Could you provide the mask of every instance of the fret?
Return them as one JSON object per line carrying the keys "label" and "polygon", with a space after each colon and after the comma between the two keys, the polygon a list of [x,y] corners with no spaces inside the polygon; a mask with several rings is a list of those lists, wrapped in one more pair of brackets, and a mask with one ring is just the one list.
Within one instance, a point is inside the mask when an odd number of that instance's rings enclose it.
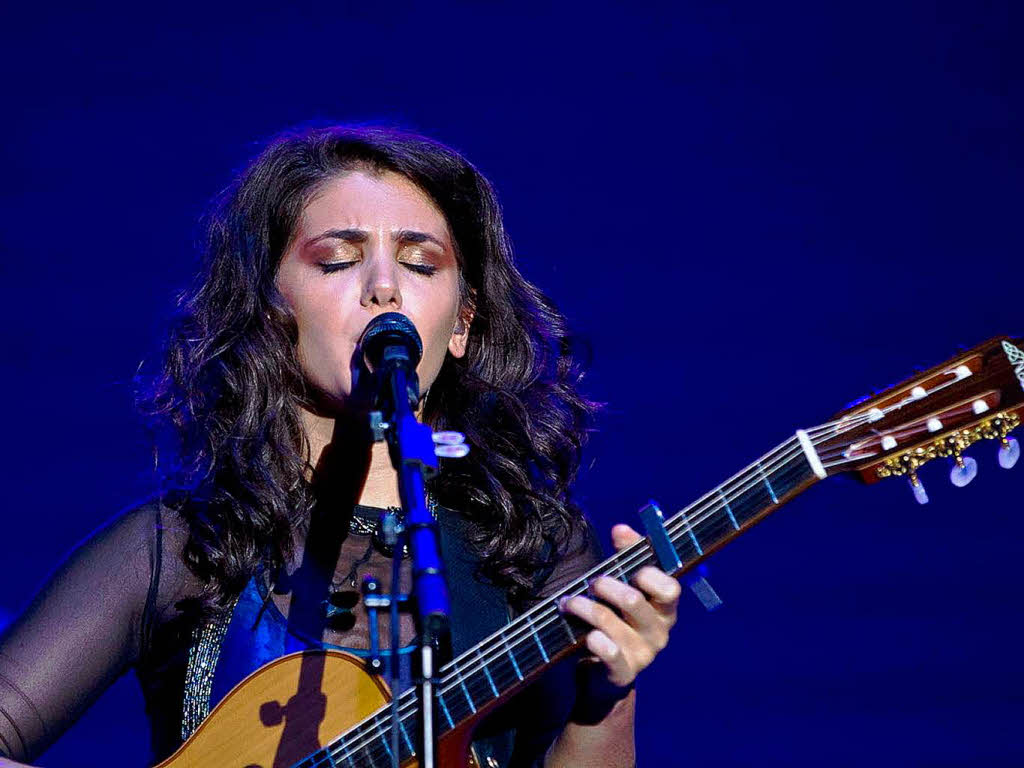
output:
{"label": "fret", "polygon": [[532,671],[541,667],[543,663],[543,659],[538,650],[529,633],[518,636],[512,647],[521,670],[527,675]]}
{"label": "fret", "polygon": [[389,764],[394,762],[394,756],[390,747],[389,742],[390,740],[388,734],[386,734],[381,726],[379,719],[375,718],[374,720],[378,733],[378,740],[383,746],[388,756]]}
{"label": "fret", "polygon": [[560,619],[561,613],[554,606],[552,611],[540,614],[537,619],[538,623],[534,625],[536,632],[540,638],[546,650],[550,649],[553,656],[569,645],[566,641]]}
{"label": "fret", "polygon": [[815,476],[811,467],[803,455],[799,454],[768,473],[777,495],[781,498],[795,490],[803,483]]}
{"label": "fret", "polygon": [[514,654],[509,644],[506,636],[504,632],[501,634],[503,643],[506,649],[507,654],[511,662],[516,675],[521,682],[524,679]]}
{"label": "fret", "polygon": [[575,643],[576,639],[577,639],[573,631],[571,626],[566,619],[565,615],[560,612],[559,623],[564,626],[565,630],[569,637],[571,643]]}
{"label": "fret", "polygon": [[485,655],[488,657],[487,669],[497,688],[502,692],[508,690],[518,683],[520,679],[513,666],[512,662],[503,651],[491,646]]}
{"label": "fret", "polygon": [[368,746],[360,747],[355,754],[359,755],[361,754],[366,756],[368,763],[363,763],[361,756],[358,765],[367,765],[371,768],[377,768],[377,763],[372,752],[370,751]]}
{"label": "fret", "polygon": [[703,555],[703,551],[698,541],[688,515],[683,511],[680,514],[686,527],[687,532],[697,554],[699,556]]}
{"label": "fret", "polygon": [[740,528],[740,522],[729,515],[722,506],[722,500],[726,499],[720,491],[717,498],[713,497],[698,508],[692,509],[690,513],[691,524],[700,534],[700,541],[704,542],[704,549],[706,550],[723,540],[735,534]]}
{"label": "fret", "polygon": [[737,520],[742,524],[754,519],[764,510],[773,505],[770,497],[764,484],[760,482],[749,483],[753,479],[749,474],[735,481],[737,491],[727,494],[730,501],[730,505]]}
{"label": "fret", "polygon": [[738,531],[740,527],[732,511],[727,498],[719,487],[718,494],[723,502],[725,511],[734,529]]}
{"label": "fret", "polygon": [[415,749],[406,729],[403,719],[399,719],[398,723],[400,732],[404,740],[410,756],[415,756]]}
{"label": "fret", "polygon": [[487,665],[487,663],[480,650],[478,645],[476,649],[476,654],[480,660],[482,669],[493,693],[494,698],[499,698],[499,692],[495,684]]}
{"label": "fret", "polygon": [[527,619],[530,629],[530,633],[534,640],[545,664],[549,663],[549,657],[540,638],[532,618]]}
{"label": "fret", "polygon": [[458,666],[453,664],[453,666],[458,677],[460,686],[463,692],[467,702],[473,714],[476,714],[477,708],[472,698],[466,685],[461,671]]}
{"label": "fret", "polygon": [[442,709],[449,724],[449,728],[454,728],[454,722],[441,692],[437,690],[436,697],[438,702]]}
{"label": "fret", "polygon": [[493,679],[490,668],[485,667],[481,668],[474,662],[467,662],[466,668],[463,672],[463,683],[467,689],[474,704],[478,708],[496,696],[492,696],[493,685],[489,682]]}
{"label": "fret", "polygon": [[758,461],[757,465],[766,487],[774,504],[778,504],[778,499],[765,471],[760,461]]}
{"label": "fret", "polygon": [[295,765],[295,768],[316,768],[324,765],[324,758],[332,768],[337,768],[337,764],[334,759],[331,745],[314,753]]}

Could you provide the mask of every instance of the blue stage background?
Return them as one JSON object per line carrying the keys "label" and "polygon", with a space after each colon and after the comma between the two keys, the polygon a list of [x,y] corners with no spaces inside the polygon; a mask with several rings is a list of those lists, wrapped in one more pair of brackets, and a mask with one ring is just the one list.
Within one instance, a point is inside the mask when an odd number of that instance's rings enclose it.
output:
{"label": "blue stage background", "polygon": [[[496,184],[524,273],[553,296],[593,354],[588,393],[607,403],[578,493],[602,533],[653,497],[675,511],[802,427],[825,421],[844,404],[996,334],[1021,334],[1022,103],[1019,6],[1011,3],[781,3],[347,3],[159,5],[93,9],[38,4],[8,12],[0,48],[5,77],[0,223],[5,314],[0,393],[8,404],[0,612],[14,615],[71,546],[149,489],[149,448],[130,407],[131,380],[140,361],[154,355],[175,294],[193,273],[200,212],[262,142],[283,128],[313,120],[394,124],[420,131],[460,149]],[[902,480],[865,487],[843,478],[822,483],[711,560],[712,581],[726,605],[711,615],[686,595],[672,645],[639,680],[638,764],[680,766],[991,766],[1024,764],[1024,667],[1020,657],[1024,465],[1005,473],[988,443],[975,451],[982,472],[969,488],[953,489],[939,466],[922,472],[933,503],[920,508]],[[145,766],[148,740],[136,682],[122,679],[41,761],[48,766]]]}

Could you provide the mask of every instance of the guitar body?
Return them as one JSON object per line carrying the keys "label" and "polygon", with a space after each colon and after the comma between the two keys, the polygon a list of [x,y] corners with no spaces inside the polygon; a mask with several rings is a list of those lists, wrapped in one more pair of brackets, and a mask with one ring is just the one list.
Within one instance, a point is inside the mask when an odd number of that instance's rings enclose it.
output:
{"label": "guitar body", "polygon": [[[156,768],[287,768],[318,750],[390,701],[389,691],[384,681],[366,672],[364,659],[338,651],[327,650],[294,653],[266,664],[242,681],[219,703],[191,737],[168,759],[159,764]],[[444,735],[439,745],[438,767],[457,768],[477,765],[469,756],[469,746],[472,733],[467,724]],[[404,768],[418,765],[412,761],[402,764]]]}

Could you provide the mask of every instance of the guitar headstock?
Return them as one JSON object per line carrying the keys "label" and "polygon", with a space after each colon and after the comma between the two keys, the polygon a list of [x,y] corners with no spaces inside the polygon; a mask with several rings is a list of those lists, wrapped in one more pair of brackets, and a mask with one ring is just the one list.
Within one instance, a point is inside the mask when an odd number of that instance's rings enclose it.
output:
{"label": "guitar headstock", "polygon": [[928,498],[917,476],[918,468],[931,461],[945,457],[951,461],[951,481],[957,485],[967,485],[977,472],[977,460],[964,454],[973,444],[988,440],[999,442],[998,463],[1005,468],[1013,467],[1020,455],[1019,443],[1009,434],[1020,425],[1024,414],[1024,339],[997,337],[962,353],[941,364],[861,401],[839,413],[833,421],[808,431],[828,475],[851,471],[869,484],[890,476],[907,476],[919,502],[926,503]]}

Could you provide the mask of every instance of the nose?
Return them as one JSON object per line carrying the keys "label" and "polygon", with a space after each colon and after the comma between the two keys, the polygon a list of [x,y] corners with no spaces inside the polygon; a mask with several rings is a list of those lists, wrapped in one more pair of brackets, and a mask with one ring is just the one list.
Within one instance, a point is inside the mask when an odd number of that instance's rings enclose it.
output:
{"label": "nose", "polygon": [[364,263],[365,270],[361,298],[361,305],[365,307],[378,306],[385,308],[390,311],[400,309],[402,304],[402,298],[398,282],[397,269],[397,264],[391,254],[376,254]]}

